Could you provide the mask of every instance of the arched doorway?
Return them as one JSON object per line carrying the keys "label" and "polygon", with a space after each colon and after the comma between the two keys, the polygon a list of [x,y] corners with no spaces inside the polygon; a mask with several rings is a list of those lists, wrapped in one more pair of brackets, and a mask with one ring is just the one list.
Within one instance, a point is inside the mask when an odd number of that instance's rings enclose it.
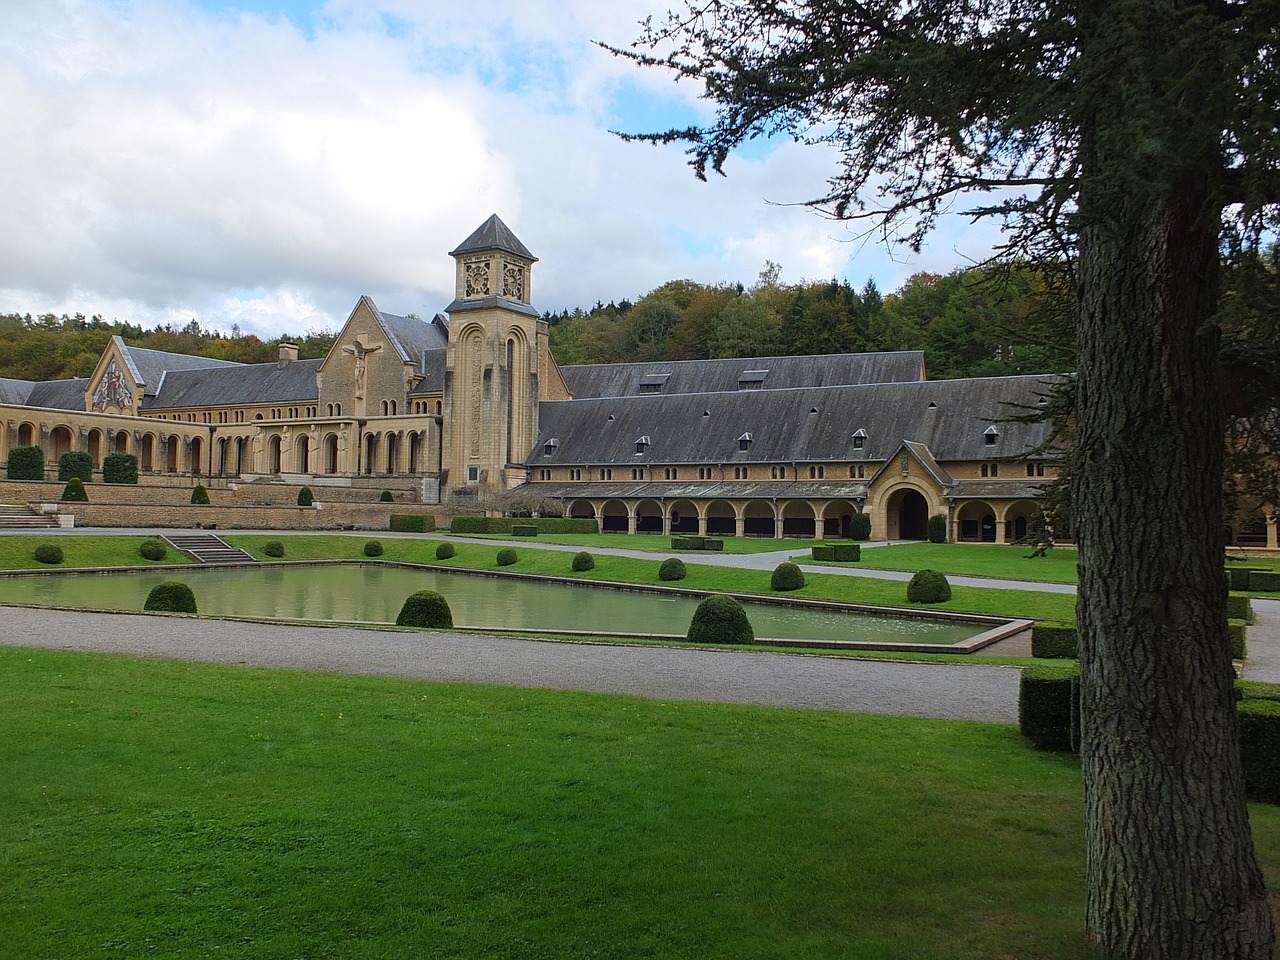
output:
{"label": "arched doorway", "polygon": [[971,501],[963,504],[957,512],[958,537],[961,542],[981,542],[994,543],[997,539],[997,530],[994,509],[984,501]]}
{"label": "arched doorway", "polygon": [[706,531],[708,535],[722,537],[735,537],[737,533],[737,513],[729,502],[722,500],[715,500],[708,504],[706,510]]}
{"label": "arched doorway", "polygon": [[324,452],[325,472],[328,474],[336,474],[338,471],[338,439],[336,434],[330,433],[325,438],[323,442],[324,446]]}
{"label": "arched doorway", "polygon": [[72,451],[72,435],[70,429],[64,426],[58,426],[50,432],[50,442],[52,449],[52,460],[56,462],[60,460],[63,455]]}
{"label": "arched doorway", "polygon": [[786,503],[783,508],[782,515],[783,537],[811,539],[816,536],[816,523],[814,510],[808,502],[800,500],[793,500]]}
{"label": "arched doorway", "polygon": [[777,530],[776,517],[773,506],[768,501],[754,500],[746,504],[743,513],[743,527],[745,536],[752,536],[772,538],[777,537]]}
{"label": "arched doorway", "polygon": [[310,473],[310,441],[307,435],[303,434],[298,436],[295,442],[295,471],[301,473]]}
{"label": "arched doorway", "polygon": [[906,540],[927,540],[928,503],[925,498],[919,491],[912,489],[904,489],[895,493],[891,499],[889,509],[891,522],[896,521],[897,529],[897,539]]}
{"label": "arched doorway", "polygon": [[176,435],[170,435],[167,439],[166,445],[167,451],[167,460],[166,464],[167,472],[172,473],[178,473],[180,468],[181,439]]}
{"label": "arched doorway", "polygon": [[591,503],[586,500],[580,499],[572,502],[568,514],[569,517],[584,519],[595,519],[595,510]]}
{"label": "arched doorway", "polygon": [[620,501],[612,500],[605,503],[601,512],[601,532],[619,532],[626,533],[628,529],[628,519],[629,515],[626,506]]}
{"label": "arched doorway", "polygon": [[89,455],[94,469],[100,469],[101,465],[103,442],[103,437],[101,431],[95,428],[89,431],[86,440],[86,451]]}
{"label": "arched doorway", "polygon": [[18,446],[30,446],[34,445],[34,426],[29,423],[24,423],[19,426],[18,433]]}
{"label": "arched doorway", "polygon": [[281,438],[277,435],[271,437],[268,443],[268,452],[269,472],[273,474],[277,474],[281,473],[282,460],[281,449]]}
{"label": "arched doorway", "polygon": [[203,471],[203,461],[204,457],[202,440],[198,437],[193,437],[190,441],[190,472],[195,475],[200,475]]}
{"label": "arched doorway", "polygon": [[636,533],[651,533],[661,534],[663,530],[663,511],[659,504],[651,500],[643,500],[636,507]]}
{"label": "arched doorway", "polygon": [[139,461],[139,468],[143,471],[149,472],[154,470],[153,462],[154,458],[154,438],[152,434],[148,433],[141,438]]}
{"label": "arched doorway", "polygon": [[120,430],[115,434],[113,444],[113,452],[120,453],[127,453],[129,436],[128,432],[124,430]]}
{"label": "arched doorway", "polygon": [[670,533],[675,534],[698,534],[699,520],[697,508],[690,500],[680,500],[673,503],[670,508]]}

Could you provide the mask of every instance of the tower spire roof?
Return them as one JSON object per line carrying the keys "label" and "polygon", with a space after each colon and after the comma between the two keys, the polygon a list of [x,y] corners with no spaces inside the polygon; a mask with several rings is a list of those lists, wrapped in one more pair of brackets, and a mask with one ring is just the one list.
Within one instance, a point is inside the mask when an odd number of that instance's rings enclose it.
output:
{"label": "tower spire roof", "polygon": [[448,255],[455,257],[487,250],[499,250],[535,263],[539,259],[534,256],[497,215],[493,214],[465,240]]}

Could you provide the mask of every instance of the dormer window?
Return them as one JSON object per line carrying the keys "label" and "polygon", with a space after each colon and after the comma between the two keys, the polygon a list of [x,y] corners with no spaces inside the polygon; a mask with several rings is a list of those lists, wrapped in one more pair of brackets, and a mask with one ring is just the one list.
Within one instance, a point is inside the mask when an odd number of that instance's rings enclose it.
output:
{"label": "dormer window", "polygon": [[642,394],[652,394],[661,393],[666,382],[671,374],[663,373],[650,373],[641,377],[638,386],[638,392]]}
{"label": "dormer window", "polygon": [[767,370],[750,370],[740,373],[738,380],[738,390],[745,390],[762,389],[764,381],[769,371]]}
{"label": "dormer window", "polygon": [[930,401],[927,408],[929,410],[936,410],[937,406],[936,402]]}
{"label": "dormer window", "polygon": [[552,456],[558,446],[558,440],[555,438],[550,438],[543,444],[543,456]]}
{"label": "dormer window", "polygon": [[651,442],[650,436],[640,436],[635,443],[635,452],[637,456],[646,452],[647,447]]}
{"label": "dormer window", "polygon": [[852,434],[853,448],[859,450],[864,449],[867,436],[866,431],[860,428]]}
{"label": "dormer window", "polygon": [[750,446],[753,440],[753,435],[748,432],[741,435],[738,439],[740,451],[746,451],[750,449]]}
{"label": "dormer window", "polygon": [[995,446],[999,433],[994,425],[988,427],[984,432],[984,443],[988,446]]}

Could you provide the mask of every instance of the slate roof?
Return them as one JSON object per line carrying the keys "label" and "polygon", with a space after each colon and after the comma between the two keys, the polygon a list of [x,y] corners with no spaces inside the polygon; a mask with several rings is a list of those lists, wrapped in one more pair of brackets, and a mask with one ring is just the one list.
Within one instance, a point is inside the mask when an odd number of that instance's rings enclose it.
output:
{"label": "slate roof", "polygon": [[[595,398],[544,402],[540,408],[540,434],[526,461],[531,466],[590,464],[612,465],[846,461],[884,461],[902,448],[903,441],[916,441],[936,461],[994,459],[1017,455],[1042,441],[1047,425],[1000,422],[1019,411],[1012,404],[1034,405],[1055,378],[1047,376],[1020,377],[711,393]],[[859,428],[865,432],[864,448],[855,450],[853,435]],[[997,431],[994,444],[985,443],[984,431],[994,423]],[[647,437],[649,441],[638,454],[636,441]],[[740,439],[750,437],[744,451]]]}
{"label": "slate roof", "polygon": [[[573,398],[689,394],[739,391],[739,383],[748,383],[759,389],[772,390],[859,384],[921,381],[924,371],[924,357],[921,351],[892,352],[786,357],[676,361],[563,366],[561,372]],[[657,389],[643,390],[646,385]]]}
{"label": "slate roof", "polygon": [[431,321],[391,314],[379,310],[370,298],[364,297],[372,311],[378,319],[401,360],[421,370],[425,352],[447,348],[447,329],[444,325],[444,318],[439,314]]}
{"label": "slate roof", "polygon": [[424,378],[409,391],[409,396],[418,396],[426,394],[442,393],[446,368],[447,348],[424,351],[419,369],[424,373]]}
{"label": "slate roof", "polygon": [[539,482],[535,487],[538,494],[558,499],[601,498],[705,499],[723,499],[727,500],[789,498],[840,498],[857,499],[866,497],[868,486],[866,481],[849,480],[745,481],[698,481],[604,481],[554,483]]}
{"label": "slate roof", "polygon": [[0,404],[17,405],[25,405],[32,388],[36,385],[35,382],[8,378],[0,378]]}
{"label": "slate roof", "polygon": [[489,218],[455,249],[448,254],[454,257],[471,253],[497,249],[534,262],[538,260],[524,245],[495,213]]}
{"label": "slate roof", "polygon": [[153,397],[159,389],[165,374],[169,372],[212,368],[223,369],[246,366],[232,361],[159,351],[126,345],[119,336],[113,337],[135,380],[144,387],[144,395]]}
{"label": "slate roof", "polygon": [[236,364],[210,369],[168,371],[163,377],[158,393],[146,403],[147,409],[220,406],[265,403],[314,402],[318,400],[317,372],[323,360],[294,360],[282,367],[276,362],[257,364]]}
{"label": "slate roof", "polygon": [[80,411],[85,411],[85,391],[88,381],[84,378],[70,379],[35,383],[27,398],[25,406]]}

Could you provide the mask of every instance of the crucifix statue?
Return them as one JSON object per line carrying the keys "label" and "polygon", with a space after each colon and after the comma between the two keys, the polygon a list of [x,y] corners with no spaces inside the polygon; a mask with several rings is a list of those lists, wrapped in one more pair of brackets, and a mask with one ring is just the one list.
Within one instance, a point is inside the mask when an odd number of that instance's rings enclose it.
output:
{"label": "crucifix statue", "polygon": [[366,356],[382,349],[382,344],[367,347],[363,346],[358,338],[351,347],[342,347],[343,353],[355,356],[355,396],[358,400],[364,398],[366,376]]}

